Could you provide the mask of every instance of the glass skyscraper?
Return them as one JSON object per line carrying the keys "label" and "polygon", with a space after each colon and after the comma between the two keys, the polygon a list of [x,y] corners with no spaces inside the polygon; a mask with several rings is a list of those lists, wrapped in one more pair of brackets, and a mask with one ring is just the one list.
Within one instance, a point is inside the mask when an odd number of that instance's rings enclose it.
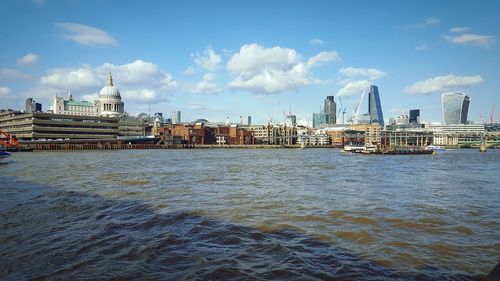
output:
{"label": "glass skyscraper", "polygon": [[442,103],[443,122],[445,125],[452,124],[466,124],[467,120],[468,110],[470,102],[470,97],[462,93],[443,93],[441,97]]}
{"label": "glass skyscraper", "polygon": [[333,96],[327,96],[324,102],[324,113],[328,114],[328,118],[326,121],[326,123],[331,124],[336,124],[336,103]]}
{"label": "glass skyscraper", "polygon": [[420,109],[414,109],[409,111],[409,123],[412,124],[419,124],[420,122]]}
{"label": "glass skyscraper", "polygon": [[177,124],[181,123],[181,112],[180,110],[178,111],[171,112],[171,120],[172,124]]}
{"label": "glass skyscraper", "polygon": [[313,113],[313,128],[323,128],[328,126],[328,121],[330,118],[329,114],[322,112],[318,113]]}
{"label": "glass skyscraper", "polygon": [[370,85],[369,98],[369,111],[368,113],[370,117],[370,123],[377,123],[384,127],[384,122],[380,99],[378,90],[378,86]]}

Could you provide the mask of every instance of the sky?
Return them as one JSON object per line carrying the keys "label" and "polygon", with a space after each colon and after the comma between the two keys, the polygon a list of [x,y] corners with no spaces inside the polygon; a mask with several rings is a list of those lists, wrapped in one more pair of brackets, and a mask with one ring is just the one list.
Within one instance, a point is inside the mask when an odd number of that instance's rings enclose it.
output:
{"label": "sky", "polygon": [[[275,123],[283,121],[285,112],[291,111],[301,123],[311,123],[313,112],[319,112],[326,96],[334,95],[338,109],[345,108],[344,121],[353,113],[370,84],[378,86],[385,121],[414,109],[421,109],[421,121],[441,122],[441,96],[442,92],[463,92],[471,97],[468,120],[489,122],[494,106],[500,106],[500,1],[297,1],[293,0],[249,1],[149,1],[5,0],[0,2],[0,108],[24,109],[24,99],[31,97],[42,103],[44,111],[49,109],[53,95],[66,96],[69,90],[77,100],[94,100],[112,72],[115,86],[120,90],[125,109],[129,114],[162,112],[166,117],[174,110],[182,110],[182,121],[192,121],[199,118],[216,121],[238,122],[250,115],[254,124],[266,124],[271,118]],[[360,113],[367,113],[367,94],[360,106]],[[499,122],[499,107],[492,116]],[[342,114],[338,114],[338,123],[342,123]]]}

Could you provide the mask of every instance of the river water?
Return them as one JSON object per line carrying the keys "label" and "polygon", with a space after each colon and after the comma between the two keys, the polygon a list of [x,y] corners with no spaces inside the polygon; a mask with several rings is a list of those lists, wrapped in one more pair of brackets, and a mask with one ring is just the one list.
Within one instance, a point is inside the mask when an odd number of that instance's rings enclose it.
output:
{"label": "river water", "polygon": [[473,280],[486,275],[500,259],[500,149],[480,153],[476,150],[449,150],[436,155],[389,156],[348,154],[335,149],[197,149],[191,150],[129,150],[15,153],[7,164],[0,164],[0,280],[47,279],[55,280],[116,278],[120,279],[229,280],[267,280],[271,279],[304,280],[344,279],[355,280]]}

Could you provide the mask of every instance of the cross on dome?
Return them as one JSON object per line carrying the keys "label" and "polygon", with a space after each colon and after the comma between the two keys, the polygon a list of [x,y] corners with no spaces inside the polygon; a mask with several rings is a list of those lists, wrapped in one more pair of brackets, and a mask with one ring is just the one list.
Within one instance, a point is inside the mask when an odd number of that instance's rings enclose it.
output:
{"label": "cross on dome", "polygon": [[110,86],[113,86],[113,80],[111,71],[110,70],[108,84],[106,85]]}

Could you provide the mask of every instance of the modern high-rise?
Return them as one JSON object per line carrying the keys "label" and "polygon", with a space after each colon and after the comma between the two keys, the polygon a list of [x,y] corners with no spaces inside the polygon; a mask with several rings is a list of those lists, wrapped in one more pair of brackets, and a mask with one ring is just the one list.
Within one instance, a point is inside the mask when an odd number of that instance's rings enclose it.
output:
{"label": "modern high-rise", "polygon": [[412,124],[419,124],[420,122],[420,109],[414,109],[409,111],[409,123]]}
{"label": "modern high-rise", "polygon": [[442,103],[443,122],[445,125],[454,124],[466,124],[467,120],[468,110],[470,102],[470,97],[462,93],[443,93],[441,97]]}
{"label": "modern high-rise", "polygon": [[251,116],[247,116],[247,125],[251,125],[252,123],[251,119],[253,118]]}
{"label": "modern high-rise", "polygon": [[328,113],[321,112],[319,113],[313,113],[313,128],[324,128],[328,126],[328,122],[326,121],[330,120],[330,117]]}
{"label": "modern high-rise", "polygon": [[37,103],[33,98],[27,98],[25,104],[25,113],[40,112],[42,112],[42,105],[41,103]]}
{"label": "modern high-rise", "polygon": [[334,100],[334,96],[327,96],[324,102],[324,113],[328,114],[327,124],[331,125],[332,124],[336,124],[336,103]]}
{"label": "modern high-rise", "polygon": [[177,124],[181,123],[181,111],[179,110],[177,111],[171,112],[171,123],[173,124]]}
{"label": "modern high-rise", "polygon": [[378,90],[378,86],[370,85],[369,98],[369,111],[368,113],[370,117],[370,123],[377,123],[384,127],[384,122],[380,99]]}
{"label": "modern high-rise", "polygon": [[296,126],[296,115],[295,115],[291,113],[287,113],[286,115],[285,113],[285,125],[292,127]]}

